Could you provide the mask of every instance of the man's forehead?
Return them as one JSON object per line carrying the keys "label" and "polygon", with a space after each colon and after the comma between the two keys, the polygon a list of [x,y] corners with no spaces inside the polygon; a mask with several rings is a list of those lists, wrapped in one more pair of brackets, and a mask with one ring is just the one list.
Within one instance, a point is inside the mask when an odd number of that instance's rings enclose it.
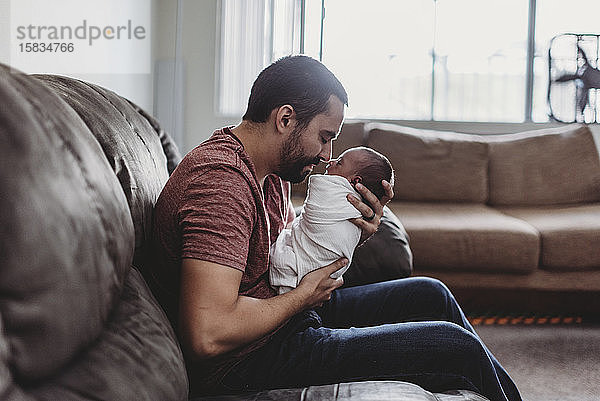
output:
{"label": "man's forehead", "polygon": [[[344,119],[345,111],[345,106],[335,95],[331,95],[328,102],[327,110],[323,113],[326,119],[330,119],[335,120],[336,126],[331,128],[330,130],[334,130],[338,132]],[[340,123],[338,128],[337,123]]]}

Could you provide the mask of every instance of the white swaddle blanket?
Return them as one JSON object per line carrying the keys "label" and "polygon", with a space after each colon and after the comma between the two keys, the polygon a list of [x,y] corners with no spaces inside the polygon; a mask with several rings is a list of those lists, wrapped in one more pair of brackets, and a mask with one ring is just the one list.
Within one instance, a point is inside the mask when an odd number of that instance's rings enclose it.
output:
{"label": "white swaddle blanket", "polygon": [[293,222],[290,228],[284,229],[270,249],[270,284],[281,294],[287,292],[296,287],[300,281],[307,273],[330,264],[342,257],[349,259],[347,265],[330,276],[337,279],[345,272],[350,264],[355,249],[360,239],[361,230],[347,219],[360,217],[361,213],[347,200],[346,196],[350,193],[360,199],[361,197],[345,177],[329,175],[311,175],[309,179],[307,196],[302,213]]}

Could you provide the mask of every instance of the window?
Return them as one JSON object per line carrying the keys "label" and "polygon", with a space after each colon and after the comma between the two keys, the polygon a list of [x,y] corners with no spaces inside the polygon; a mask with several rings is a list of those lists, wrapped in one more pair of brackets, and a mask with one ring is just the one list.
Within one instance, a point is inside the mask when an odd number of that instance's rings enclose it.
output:
{"label": "window", "polygon": [[[420,0],[255,0],[247,2],[232,0],[222,0],[222,42],[226,48],[236,48],[224,35],[223,29],[242,30],[247,57],[248,47],[253,46],[262,57],[254,56],[255,67],[249,68],[247,62],[237,63],[237,68],[244,66],[247,75],[242,85],[234,79],[229,80],[242,88],[235,92],[220,90],[220,112],[239,115],[243,112],[252,80],[264,66],[283,55],[301,52],[322,60],[340,79],[349,93],[348,117],[406,120],[477,121],[503,122],[548,121],[546,91],[548,86],[547,49],[552,37],[562,32],[597,33],[600,29],[595,17],[600,14],[600,3],[596,0],[574,0],[567,6],[560,0]],[[231,4],[237,7],[255,7],[260,10],[252,17],[247,13],[231,13]],[[248,30],[249,23],[236,25],[236,18],[262,18],[253,30]],[[236,98],[237,106],[227,108],[232,96]],[[221,83],[228,79],[221,68]],[[263,46],[250,45],[251,38]],[[229,65],[223,57],[221,65]]]}
{"label": "window", "polygon": [[528,8],[527,2],[522,0],[485,1],[479,0],[437,0],[436,5],[435,37],[432,48],[435,62],[433,69],[434,80],[433,99],[433,120],[473,121],[521,121],[524,116],[526,81],[526,63]]}
{"label": "window", "polygon": [[366,117],[412,119],[430,119],[431,90],[432,74],[431,47],[433,40],[434,3],[430,1],[416,0],[399,1],[395,0],[364,1],[358,0],[326,0],[323,36],[323,51],[322,60],[336,75],[344,85],[349,95],[348,116],[353,117]]}

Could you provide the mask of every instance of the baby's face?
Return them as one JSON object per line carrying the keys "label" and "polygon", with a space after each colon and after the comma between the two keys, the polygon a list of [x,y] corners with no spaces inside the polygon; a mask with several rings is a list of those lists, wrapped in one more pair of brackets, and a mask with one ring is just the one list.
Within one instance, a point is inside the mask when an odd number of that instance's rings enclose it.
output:
{"label": "baby's face", "polygon": [[337,159],[329,161],[326,168],[325,174],[342,176],[346,178],[351,182],[355,175],[360,161],[361,155],[361,150],[357,149],[349,149],[341,154]]}

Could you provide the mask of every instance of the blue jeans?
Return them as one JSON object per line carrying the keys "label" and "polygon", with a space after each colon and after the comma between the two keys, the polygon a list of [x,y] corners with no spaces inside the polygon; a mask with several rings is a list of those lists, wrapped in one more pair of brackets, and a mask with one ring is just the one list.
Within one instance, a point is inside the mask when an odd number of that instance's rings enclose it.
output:
{"label": "blue jeans", "polygon": [[333,293],[331,300],[318,309],[298,315],[279,331],[268,344],[251,354],[230,371],[222,380],[222,384],[228,391],[250,391],[369,380],[399,380],[415,383],[430,391],[439,392],[454,389],[472,390],[492,400],[521,400],[518,390],[506,372],[477,335],[446,286],[437,280],[426,278],[409,278],[338,290]]}

